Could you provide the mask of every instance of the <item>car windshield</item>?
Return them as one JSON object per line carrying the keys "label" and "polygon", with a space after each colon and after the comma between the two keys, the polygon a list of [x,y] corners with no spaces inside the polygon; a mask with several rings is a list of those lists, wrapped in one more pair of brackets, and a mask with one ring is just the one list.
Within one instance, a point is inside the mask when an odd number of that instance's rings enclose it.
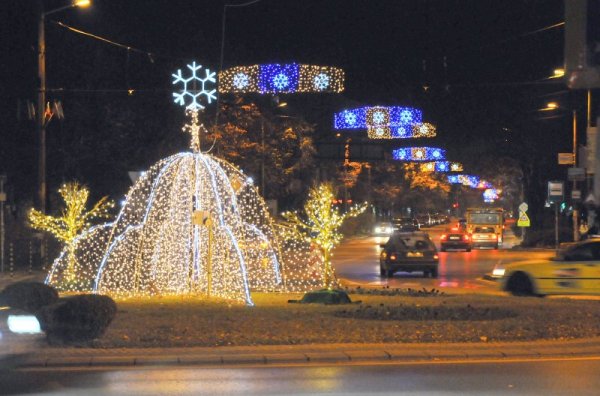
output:
{"label": "car windshield", "polygon": [[417,234],[396,234],[390,238],[389,242],[395,249],[402,250],[430,250],[435,248],[433,244],[427,235]]}

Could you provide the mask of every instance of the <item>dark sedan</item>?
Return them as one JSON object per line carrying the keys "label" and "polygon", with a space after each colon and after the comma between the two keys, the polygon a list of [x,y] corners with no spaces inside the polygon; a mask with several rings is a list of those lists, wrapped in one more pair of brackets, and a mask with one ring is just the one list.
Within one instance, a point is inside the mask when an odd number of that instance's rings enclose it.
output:
{"label": "dark sedan", "polygon": [[438,265],[439,259],[435,246],[426,232],[415,231],[417,232],[399,232],[395,233],[391,236],[386,244],[382,245],[383,250],[380,255],[380,275],[384,277],[392,277],[394,273],[398,271],[408,272],[421,271],[426,278],[429,274],[432,278],[437,278],[438,274]]}
{"label": "dark sedan", "polygon": [[472,243],[470,235],[467,232],[465,228],[461,227],[453,227],[448,229],[441,235],[440,239],[441,247],[441,251],[443,252],[449,249],[463,249],[470,253],[472,247]]}

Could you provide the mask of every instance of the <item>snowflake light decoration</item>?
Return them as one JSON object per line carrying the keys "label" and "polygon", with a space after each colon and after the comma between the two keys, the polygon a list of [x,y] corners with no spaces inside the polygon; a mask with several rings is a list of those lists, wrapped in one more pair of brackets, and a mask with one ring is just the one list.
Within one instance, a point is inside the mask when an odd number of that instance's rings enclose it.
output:
{"label": "snowflake light decoration", "polygon": [[249,79],[248,75],[242,72],[238,72],[234,77],[233,80],[233,84],[236,88],[241,90],[242,89],[246,88],[249,84]]}
{"label": "snowflake light decoration", "polygon": [[[184,85],[180,92],[173,92],[174,102],[191,110],[201,110],[205,108],[200,102],[203,96],[205,98],[208,104],[210,104],[212,100],[216,100],[216,89],[210,89],[210,88],[208,83],[215,83],[216,81],[215,77],[216,73],[212,72],[208,69],[205,69],[205,76],[201,78],[198,76],[197,72],[202,69],[202,65],[196,65],[195,61],[190,65],[186,65],[191,72],[191,76],[184,79],[181,69],[178,69],[176,74],[171,74],[174,78],[173,85],[180,83]],[[186,106],[187,99],[192,101]]]}
{"label": "snowflake light decoration", "polygon": [[373,122],[378,125],[383,124],[385,120],[385,116],[383,112],[379,111],[378,111],[373,114]]}
{"label": "snowflake light decoration", "polygon": [[[343,70],[335,67],[291,63],[287,64],[265,64],[249,66],[238,66],[227,69],[219,73],[219,93],[247,93],[256,92],[262,94],[287,93],[332,92],[343,92],[344,74]],[[247,80],[242,80],[240,76],[246,76]]]}
{"label": "snowflake light decoration", "polygon": [[289,79],[285,74],[281,73],[280,73],[273,77],[273,84],[276,88],[280,90],[284,90],[289,84]]}
{"label": "snowflake light decoration", "polygon": [[418,162],[425,161],[433,161],[444,160],[446,155],[445,150],[439,148],[425,147],[410,147],[406,148],[397,149],[392,151],[392,155],[393,159],[400,161],[414,161]]}
{"label": "snowflake light decoration", "polygon": [[325,90],[329,85],[330,81],[330,79],[328,75],[324,73],[319,73],[321,74],[316,75],[313,80],[314,82],[314,86],[316,90],[321,91]]}

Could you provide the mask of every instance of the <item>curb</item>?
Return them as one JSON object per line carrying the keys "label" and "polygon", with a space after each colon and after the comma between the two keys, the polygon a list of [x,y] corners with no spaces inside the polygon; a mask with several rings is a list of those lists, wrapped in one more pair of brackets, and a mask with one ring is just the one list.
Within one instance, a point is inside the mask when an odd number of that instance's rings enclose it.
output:
{"label": "curb", "polygon": [[532,360],[566,358],[600,358],[600,338],[579,340],[497,343],[418,344],[352,344],[242,347],[212,347],[104,350],[92,349],[57,349],[50,351],[46,350],[38,354],[19,357],[14,363],[15,367],[22,369],[98,368],[123,367],[192,366],[199,367],[254,366],[363,364],[444,363],[462,361],[508,361],[516,359]]}

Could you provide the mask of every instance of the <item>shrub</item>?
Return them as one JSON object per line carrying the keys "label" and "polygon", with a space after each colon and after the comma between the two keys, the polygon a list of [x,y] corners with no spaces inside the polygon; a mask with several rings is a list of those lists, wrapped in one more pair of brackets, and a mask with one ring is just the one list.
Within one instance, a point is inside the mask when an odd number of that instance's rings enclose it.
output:
{"label": "shrub", "polygon": [[0,305],[4,305],[23,310],[28,312],[35,313],[41,308],[55,303],[58,299],[58,292],[50,286],[39,282],[19,282],[7,286],[0,294]]}
{"label": "shrub", "polygon": [[42,330],[46,332],[48,342],[52,344],[59,343],[69,343],[90,341],[101,336],[112,321],[116,313],[117,309],[116,303],[109,296],[97,295],[80,295],[62,299],[50,306],[45,307],[38,315]]}

